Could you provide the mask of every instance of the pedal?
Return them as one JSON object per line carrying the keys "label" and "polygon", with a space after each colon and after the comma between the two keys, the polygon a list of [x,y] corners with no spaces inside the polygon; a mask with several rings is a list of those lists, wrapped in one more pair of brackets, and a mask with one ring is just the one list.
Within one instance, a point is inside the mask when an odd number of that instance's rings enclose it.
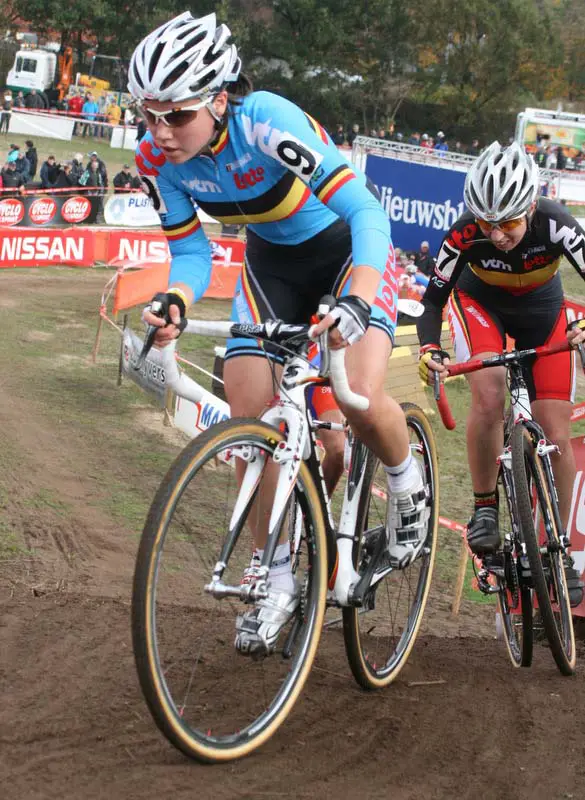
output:
{"label": "pedal", "polygon": [[482,593],[486,595],[490,595],[498,592],[500,587],[495,586],[489,582],[491,571],[483,567],[477,574],[477,580],[478,588]]}

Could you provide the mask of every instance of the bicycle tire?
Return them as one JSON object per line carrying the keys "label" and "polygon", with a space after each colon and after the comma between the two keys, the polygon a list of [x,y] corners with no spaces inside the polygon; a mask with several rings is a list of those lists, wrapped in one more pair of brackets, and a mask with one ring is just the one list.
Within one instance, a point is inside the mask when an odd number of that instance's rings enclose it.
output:
{"label": "bicycle tire", "polygon": [[[533,650],[533,620],[532,595],[530,590],[524,587],[519,590],[521,611],[520,615],[512,614],[509,603],[508,591],[504,590],[497,595],[498,607],[501,616],[503,633],[509,657],[515,668],[532,666]],[[517,617],[521,618],[518,625]],[[522,633],[520,637],[518,627]]]}
{"label": "bicycle tire", "polygon": [[[550,489],[532,434],[525,424],[521,422],[514,427],[511,439],[512,467],[517,510],[531,573],[533,587],[536,594],[543,627],[549,643],[553,657],[561,673],[568,676],[574,674],[576,661],[575,639],[571,611],[560,546],[560,538],[553,506],[557,503],[555,491]],[[549,565],[545,571],[538,532],[534,523],[532,493],[534,488],[536,506],[545,525],[548,547],[546,558]],[[558,616],[554,610],[552,593],[558,606]]]}
{"label": "bicycle tire", "polygon": [[[310,672],[321,633],[326,604],[327,582],[327,555],[325,526],[320,498],[312,476],[305,462],[301,462],[293,500],[301,503],[307,523],[307,555],[310,565],[300,626],[297,651],[288,661],[283,658],[279,665],[290,665],[288,677],[282,682],[270,704],[245,726],[221,736],[212,735],[211,729],[194,727],[187,723],[170,692],[158,649],[160,633],[157,627],[157,585],[160,579],[159,568],[166,537],[181,499],[197,476],[211,475],[219,452],[232,452],[243,443],[271,453],[284,438],[282,433],[258,420],[236,418],[214,425],[186,446],[169,469],[154,499],[145,524],[137,555],[132,598],[132,637],[137,672],[144,697],[155,722],[167,739],[187,756],[206,763],[224,762],[248,755],[268,740],[285,720],[299,696]],[[194,607],[187,610],[182,606],[183,618],[192,612],[193,626],[207,613]],[[256,670],[255,662],[248,657],[233,655],[233,664],[250,664],[246,669]],[[221,642],[230,659],[233,651],[233,620],[231,641]],[[229,724],[238,707],[224,710]],[[215,675],[224,669],[225,661],[219,660]],[[259,664],[258,668],[278,656],[273,654]],[[197,652],[197,666],[205,662]],[[235,483],[234,468],[229,479]],[[206,580],[211,578],[213,563]],[[204,702],[212,707],[211,699]]]}
{"label": "bicycle tire", "polygon": [[[357,683],[366,690],[382,689],[394,681],[407,661],[419,631],[430,588],[435,559],[438,531],[439,504],[437,451],[431,426],[424,412],[414,404],[404,402],[401,406],[405,414],[408,428],[419,442],[411,446],[422,459],[427,484],[430,488],[429,499],[431,509],[426,542],[421,555],[405,570],[393,570],[382,581],[386,586],[386,597],[390,599],[389,579],[396,575],[399,582],[413,568],[419,570],[412,596],[403,630],[389,637],[389,652],[383,656],[380,664],[367,652],[373,641],[371,626],[366,634],[360,628],[361,609],[353,607],[343,608],[343,624],[345,648],[352,673]],[[355,541],[353,550],[354,566],[359,572],[365,533],[372,510],[371,502],[376,493],[374,483],[377,469],[383,473],[382,478],[386,486],[386,478],[379,461],[373,454],[369,453],[358,509]],[[374,593],[379,594],[381,587],[379,583]],[[396,641],[394,647],[390,642],[391,638]],[[385,620],[380,620],[382,631]],[[398,591],[398,601],[402,600]]]}
{"label": "bicycle tire", "polygon": [[[505,581],[497,595],[498,607],[502,623],[502,630],[508,653],[512,664],[515,668],[531,666],[533,657],[533,602],[531,589],[524,584],[519,585],[516,589],[520,606],[520,613],[513,613],[512,597]],[[507,510],[509,515],[504,526],[508,523],[511,531],[514,527],[513,521],[515,512],[512,506],[513,498],[509,497],[505,485],[503,471],[506,467],[501,466],[498,481],[500,497],[505,497]],[[517,563],[519,552],[505,554],[506,559],[515,560],[516,578],[518,578]],[[502,529],[502,508],[500,504],[500,529]],[[514,544],[517,550],[518,543],[513,538]]]}

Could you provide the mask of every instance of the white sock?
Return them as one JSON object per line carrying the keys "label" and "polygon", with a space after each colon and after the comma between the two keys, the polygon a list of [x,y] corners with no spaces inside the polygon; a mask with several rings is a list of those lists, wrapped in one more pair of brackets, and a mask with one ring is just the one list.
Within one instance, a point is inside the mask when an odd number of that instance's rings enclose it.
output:
{"label": "white sock", "polygon": [[414,491],[420,481],[420,472],[417,464],[410,451],[407,458],[399,464],[394,466],[384,466],[388,479],[389,490],[393,494],[406,493],[410,491]]}
{"label": "white sock", "polygon": [[[290,544],[287,542],[277,545],[269,573],[270,588],[277,591],[286,591],[290,593],[294,592],[294,581],[291,569]],[[263,555],[263,550],[257,549],[261,559]]]}

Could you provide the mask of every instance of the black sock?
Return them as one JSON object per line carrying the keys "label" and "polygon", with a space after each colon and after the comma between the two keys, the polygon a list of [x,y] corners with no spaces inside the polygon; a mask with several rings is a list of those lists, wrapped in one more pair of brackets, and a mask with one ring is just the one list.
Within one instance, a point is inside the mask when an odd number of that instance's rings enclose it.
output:
{"label": "black sock", "polygon": [[498,508],[498,493],[496,488],[494,491],[485,493],[474,492],[474,511],[484,508],[493,508],[496,512]]}

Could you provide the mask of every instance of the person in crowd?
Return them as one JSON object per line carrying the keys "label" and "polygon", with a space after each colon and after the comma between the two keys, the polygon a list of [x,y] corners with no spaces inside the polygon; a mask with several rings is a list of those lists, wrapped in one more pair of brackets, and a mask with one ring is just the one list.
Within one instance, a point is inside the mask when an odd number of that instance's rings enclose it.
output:
{"label": "person in crowd", "polygon": [[566,170],[567,159],[564,152],[564,151],[561,145],[556,148],[556,168],[559,170]]}
{"label": "person in crowd", "polygon": [[46,161],[42,164],[40,172],[41,187],[47,189],[53,186],[60,172],[60,167],[56,162],[55,156],[51,154],[47,157]]}
{"label": "person in crowd", "polygon": [[13,107],[13,99],[11,90],[6,90],[3,97],[1,109],[0,122],[0,133],[8,134],[11,115]]}
{"label": "person in crowd", "polygon": [[[77,93],[70,96],[67,101],[67,110],[69,115],[77,119],[81,117],[84,100],[80,93]],[[73,131],[73,135],[77,135],[81,126],[75,121]]]}
{"label": "person in crowd", "polygon": [[434,258],[430,252],[429,243],[428,241],[422,241],[419,250],[415,255],[414,262],[416,266],[424,275],[429,276],[433,273],[436,262]]}
{"label": "person in crowd", "polygon": [[81,134],[83,138],[87,135],[95,135],[96,125],[96,121],[99,111],[99,106],[95,101],[91,92],[88,92],[85,97],[85,100],[82,107],[82,117],[86,120],[84,121]]}
{"label": "person in crowd", "polygon": [[102,181],[101,185],[107,189],[109,183],[107,169],[105,162],[99,158],[97,151],[93,151],[87,154],[90,159],[86,166],[86,170],[92,168],[92,164],[96,162]]}
{"label": "person in crowd", "polygon": [[347,141],[348,145],[352,146],[354,141],[356,137],[360,135],[360,127],[357,123],[352,125],[352,128],[347,137]]}
{"label": "person in crowd", "polygon": [[416,131],[412,133],[408,139],[408,144],[416,146],[421,146],[421,137],[420,133]]}
{"label": "person in crowd", "polygon": [[399,131],[394,134],[394,140],[399,144],[403,143],[404,138],[403,134]]}
{"label": "person in crowd", "polygon": [[45,108],[45,103],[40,95],[36,89],[32,89],[27,95],[25,99],[25,108],[32,110],[39,110]]}
{"label": "person in crowd", "polygon": [[16,98],[14,98],[14,109],[21,109],[26,107],[24,95],[22,89],[17,94]]}
{"label": "person in crowd", "polygon": [[103,199],[105,188],[101,172],[99,168],[99,160],[93,157],[90,161],[79,182],[80,186],[90,187],[86,193],[88,196],[96,198],[95,202],[97,205],[97,216],[101,215],[103,210]]}
{"label": "person in crowd", "polygon": [[[564,295],[559,268],[564,257],[585,281],[585,231],[561,204],[538,196],[540,180],[539,168],[517,141],[506,147],[495,141],[474,161],[466,176],[463,193],[467,209],[445,234],[436,265],[423,299],[424,313],[417,321],[420,350],[419,372],[424,381],[431,383],[433,373],[448,374],[449,356],[441,349],[440,338],[443,310],[447,304],[456,358],[460,362],[502,353],[508,334],[519,350],[568,341],[573,346],[585,340],[585,322],[569,327],[570,317]],[[474,495],[473,513],[467,527],[467,541],[472,553],[481,556],[498,550],[502,543],[499,525],[498,461],[502,451],[506,379],[505,368],[499,367],[468,374],[471,402],[467,423],[467,453]],[[575,389],[575,359],[570,350],[525,365],[524,377],[535,417],[557,449],[551,456],[563,528],[568,525],[575,474],[575,462],[570,440],[570,421]],[[567,558],[566,569],[571,606],[580,603],[584,594],[578,573]]]}
{"label": "person in crowd", "polygon": [[147,125],[145,119],[141,115],[137,115],[135,118],[137,125],[136,139],[137,143],[141,141],[145,135],[147,131]]}
{"label": "person in crowd", "polygon": [[338,123],[335,131],[332,137],[333,142],[338,146],[343,146],[346,142],[345,132],[344,129],[344,124]]}
{"label": "person in crowd", "polygon": [[463,154],[463,147],[461,141],[457,140],[454,145],[452,153],[453,152],[456,154]]}
{"label": "person in crowd", "polygon": [[[158,162],[156,184],[163,229],[167,232],[171,254],[170,285],[166,293],[171,323],[146,310],[142,319],[158,327],[156,342],[159,346],[174,341],[188,306],[202,296],[209,281],[211,264],[209,244],[193,206],[225,208],[224,221],[247,223],[246,268],[241,285],[254,284],[254,296],[241,303],[238,287],[233,309],[240,320],[250,319],[261,301],[261,318],[275,315],[293,323],[312,314],[324,290],[348,278],[335,309],[316,325],[315,334],[329,329],[333,347],[347,347],[348,380],[354,390],[368,393],[370,408],[363,413],[339,403],[352,428],[387,466],[389,486],[388,559],[398,567],[411,563],[422,552],[429,511],[425,498],[424,479],[410,450],[405,417],[399,405],[385,394],[384,386],[396,312],[389,220],[378,199],[368,189],[365,176],[347,162],[316,121],[312,122],[297,105],[271,92],[254,92],[248,77],[241,73],[241,62],[227,26],[217,24],[214,12],[196,20],[186,11],[147,36],[135,49],[128,72],[130,92],[138,99],[150,127],[136,157],[140,172],[147,178]],[[261,601],[236,620],[236,648],[243,653],[269,652],[300,603],[300,594],[290,567],[289,542],[278,546],[275,556],[279,569],[268,572],[268,602]],[[255,416],[273,396],[270,353],[249,341],[228,340],[224,373],[226,393],[234,416]],[[264,178],[234,198],[234,178],[227,166],[249,152],[252,164],[263,164]],[[303,198],[301,215],[298,200],[282,209],[283,200],[272,197],[274,187],[299,185]],[[262,137],[246,143],[246,124],[274,130],[269,142]],[[257,553],[247,570],[255,570],[263,532],[255,530]],[[379,322],[374,315],[392,307],[392,323]],[[295,137],[293,150],[286,151],[285,136]],[[265,202],[262,215],[251,214],[259,201]],[[409,526],[408,543],[396,533]],[[190,51],[183,43],[186,38],[198,42]],[[385,293],[389,298],[381,307],[375,301]],[[244,573],[244,579],[256,579],[257,571]],[[353,260],[351,276],[346,269]]]}
{"label": "person in crowd", "polygon": [[124,125],[129,126],[136,124],[138,114],[136,104],[133,102],[131,102],[128,107],[125,108],[123,116]]}
{"label": "person in crowd", "polygon": [[111,127],[109,129],[109,138],[111,138],[113,128],[119,125],[121,117],[121,109],[116,101],[115,97],[112,97],[106,109],[106,115],[107,121]]}
{"label": "person in crowd", "polygon": [[430,139],[429,135],[427,133],[423,133],[420,138],[420,146],[426,149],[431,149],[432,147],[432,142]]}
{"label": "person in crowd", "polygon": [[27,149],[25,154],[30,166],[30,181],[34,180],[37,172],[38,160],[38,156],[36,148],[32,140],[28,140],[25,142]]}
{"label": "person in crowd", "polygon": [[83,161],[83,157],[82,153],[76,153],[74,157],[71,161],[71,176],[75,181],[77,186],[79,185],[79,181],[84,172]]}
{"label": "person in crowd", "polygon": [[[72,161],[67,161],[61,167],[52,188],[65,189],[77,186],[79,185],[76,177],[72,171]],[[62,196],[68,194],[65,192],[58,193]]]}
{"label": "person in crowd", "polygon": [[478,138],[473,138],[471,144],[467,150],[467,154],[473,156],[478,156],[480,153],[480,147]]}
{"label": "person in crowd", "polygon": [[14,144],[10,144],[8,153],[7,158],[8,161],[16,161],[19,151],[20,150],[19,145]]}
{"label": "person in crowd", "polygon": [[387,135],[385,128],[380,128],[378,131],[378,138],[381,139],[385,140],[388,138]]}
{"label": "person in crowd", "polygon": [[450,149],[446,140],[445,135],[443,131],[438,131],[436,136],[436,140],[434,144],[434,150],[441,152],[446,152]]}
{"label": "person in crowd", "polygon": [[122,169],[113,177],[114,194],[126,193],[132,189],[132,176],[129,164],[124,164]]}
{"label": "person in crowd", "polygon": [[14,162],[16,170],[22,175],[25,185],[30,179],[30,163],[24,152],[19,149],[17,158]]}
{"label": "person in crowd", "polygon": [[98,108],[98,113],[97,118],[98,125],[96,126],[95,135],[100,138],[107,138],[108,132],[109,130],[105,124],[107,121],[107,110],[108,100],[105,94],[100,94],[97,100]]}
{"label": "person in crowd", "polygon": [[552,147],[552,145],[548,144],[545,149],[545,169],[557,169],[557,154],[555,148]]}
{"label": "person in crowd", "polygon": [[22,176],[16,169],[15,161],[7,161],[2,171],[3,186],[4,190],[10,189],[14,189],[14,192],[9,192],[3,191],[2,197],[13,196],[18,193],[24,193],[25,187],[25,183]]}

